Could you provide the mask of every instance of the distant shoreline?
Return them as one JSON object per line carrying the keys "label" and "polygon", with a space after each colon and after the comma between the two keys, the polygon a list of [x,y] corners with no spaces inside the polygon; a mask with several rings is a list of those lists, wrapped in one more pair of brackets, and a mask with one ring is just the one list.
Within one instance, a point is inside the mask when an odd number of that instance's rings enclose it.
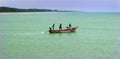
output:
{"label": "distant shoreline", "polygon": [[55,12],[0,12],[0,14],[37,14],[40,13],[38,14],[50,13],[57,13]]}
{"label": "distant shoreline", "polygon": [[[0,14],[5,14],[12,13],[10,14],[14,13],[12,14],[17,13],[58,13],[56,12],[0,12]],[[120,13],[120,12],[84,12],[76,11],[79,13]]]}
{"label": "distant shoreline", "polygon": [[120,12],[94,12],[80,11],[73,11],[63,10],[59,10],[45,9],[23,9],[10,7],[0,7],[0,14],[11,13],[41,13],[39,12],[43,13],[44,11],[44,13],[55,12],[74,12],[87,13],[120,13]]}
{"label": "distant shoreline", "polygon": [[58,10],[46,9],[23,9],[10,7],[0,7],[0,13],[13,12],[13,13],[16,12],[72,12],[74,11],[62,10]]}
{"label": "distant shoreline", "polygon": [[[47,12],[0,12],[1,13],[46,13],[50,11],[45,11]],[[61,12],[76,12],[76,11],[58,11]],[[78,12],[80,11],[77,11],[77,13]],[[50,13],[52,13],[51,11]]]}

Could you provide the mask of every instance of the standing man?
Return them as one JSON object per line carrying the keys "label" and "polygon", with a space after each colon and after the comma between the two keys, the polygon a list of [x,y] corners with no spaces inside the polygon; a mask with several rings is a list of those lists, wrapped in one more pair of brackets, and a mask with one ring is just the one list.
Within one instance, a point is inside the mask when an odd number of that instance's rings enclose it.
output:
{"label": "standing man", "polygon": [[54,25],[53,23],[52,28],[54,30],[55,23]]}
{"label": "standing man", "polygon": [[59,30],[62,30],[62,24],[59,25]]}
{"label": "standing man", "polygon": [[71,28],[71,26],[73,25],[69,24],[69,28]]}

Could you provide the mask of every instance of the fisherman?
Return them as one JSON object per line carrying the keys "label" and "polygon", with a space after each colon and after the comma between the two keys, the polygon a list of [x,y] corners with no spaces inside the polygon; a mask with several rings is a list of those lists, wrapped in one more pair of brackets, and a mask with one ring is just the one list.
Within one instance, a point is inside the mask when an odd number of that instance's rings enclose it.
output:
{"label": "fisherman", "polygon": [[54,25],[53,23],[52,28],[54,30],[55,23]]}
{"label": "fisherman", "polygon": [[59,25],[59,30],[62,30],[62,24]]}
{"label": "fisherman", "polygon": [[72,25],[70,23],[68,27],[65,28],[69,28],[67,29],[71,28]]}
{"label": "fisherman", "polygon": [[71,26],[73,25],[69,24],[69,28],[71,28]]}

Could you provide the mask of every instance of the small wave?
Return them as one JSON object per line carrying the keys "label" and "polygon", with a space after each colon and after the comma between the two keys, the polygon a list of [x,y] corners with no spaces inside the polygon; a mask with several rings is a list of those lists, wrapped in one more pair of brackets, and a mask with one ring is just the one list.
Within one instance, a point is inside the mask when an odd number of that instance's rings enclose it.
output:
{"label": "small wave", "polygon": [[45,32],[41,32],[38,34],[45,34]]}
{"label": "small wave", "polygon": [[32,33],[28,32],[29,33],[25,32],[27,33],[18,33],[21,35],[41,35],[46,33],[44,32],[30,32]]}

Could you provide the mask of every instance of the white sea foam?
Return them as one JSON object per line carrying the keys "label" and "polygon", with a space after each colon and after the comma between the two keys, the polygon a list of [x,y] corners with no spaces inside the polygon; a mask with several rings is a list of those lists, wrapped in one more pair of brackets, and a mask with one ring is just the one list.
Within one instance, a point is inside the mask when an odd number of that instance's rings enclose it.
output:
{"label": "white sea foam", "polygon": [[27,35],[25,36],[34,35],[42,35],[46,33],[44,32],[27,32],[23,33],[18,33],[13,35]]}

